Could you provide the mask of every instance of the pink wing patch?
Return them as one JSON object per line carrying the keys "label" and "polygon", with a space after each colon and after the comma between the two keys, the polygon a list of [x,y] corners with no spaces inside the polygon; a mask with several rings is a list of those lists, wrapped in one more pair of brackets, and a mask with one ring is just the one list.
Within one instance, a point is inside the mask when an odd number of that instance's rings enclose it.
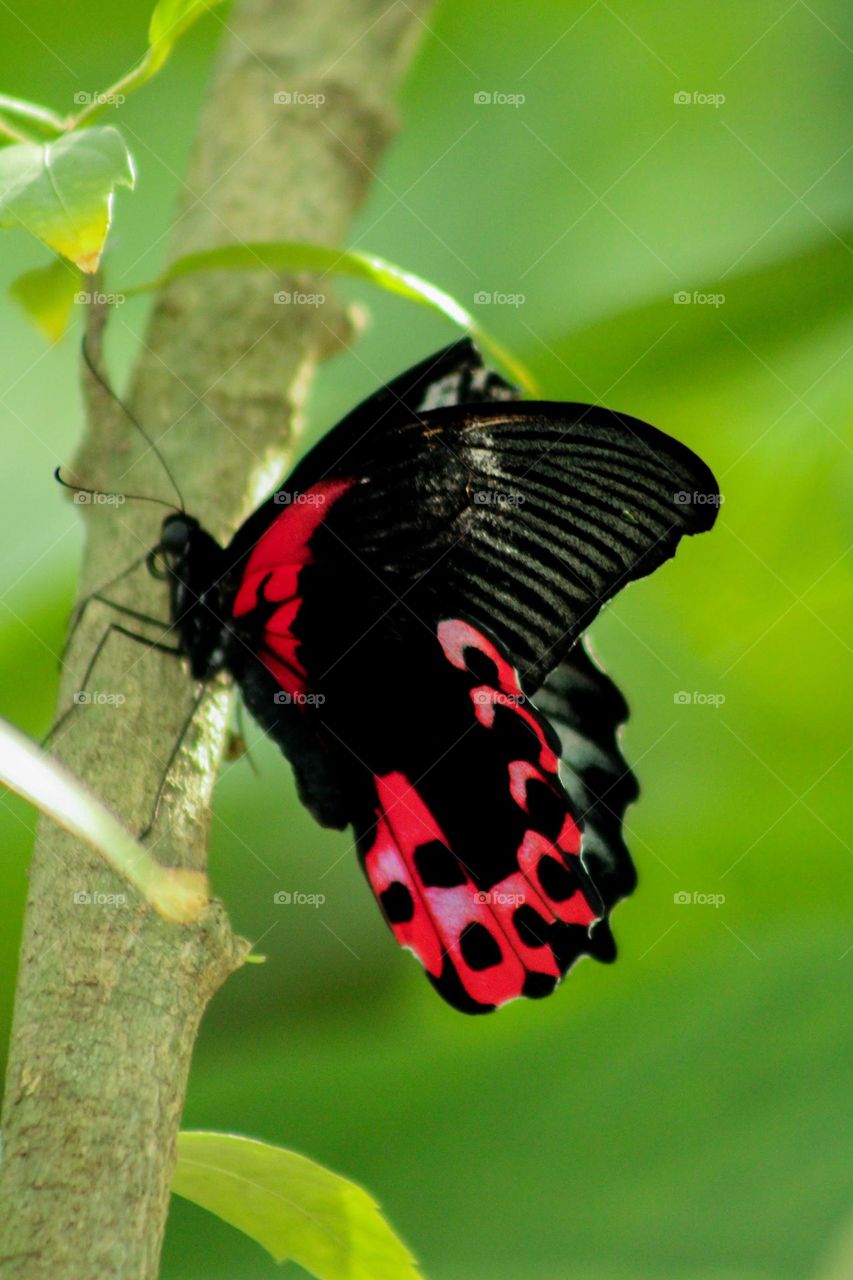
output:
{"label": "pink wing patch", "polygon": [[[443,655],[452,666],[472,676],[468,692],[475,722],[494,734],[495,786],[508,789],[520,814],[522,838],[516,849],[502,850],[494,865],[513,868],[498,878],[483,875],[484,850],[470,851],[455,846],[453,831],[443,829],[415,783],[398,771],[376,777],[376,825],[361,847],[366,873],[397,940],[416,954],[434,985],[449,1002],[468,1012],[486,1012],[520,996],[540,997],[551,992],[574,960],[588,949],[589,929],[602,911],[580,860],[581,835],[559,780],[558,761],[545,723],[524,697],[517,673],[491,640],[461,619],[439,623],[438,637]],[[532,759],[514,759],[503,750],[496,707],[507,707],[534,732]],[[466,656],[473,649],[494,663],[497,678],[489,684],[471,673]],[[473,806],[489,803],[489,796],[470,795],[465,800]],[[539,817],[548,810],[548,822]]]}

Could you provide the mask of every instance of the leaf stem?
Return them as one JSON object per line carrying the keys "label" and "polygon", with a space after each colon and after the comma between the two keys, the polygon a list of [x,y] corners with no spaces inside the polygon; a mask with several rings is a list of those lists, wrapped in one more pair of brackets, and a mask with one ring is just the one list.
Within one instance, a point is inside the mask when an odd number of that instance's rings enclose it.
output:
{"label": "leaf stem", "polygon": [[189,923],[199,918],[207,908],[209,897],[207,879],[202,871],[162,866],[127,830],[103,804],[87,791],[81,781],[10,724],[0,719],[0,781],[36,806],[68,831],[92,844],[111,866],[142,894],[162,917],[176,923]]}
{"label": "leaf stem", "polygon": [[21,144],[30,144],[34,142],[34,139],[22,133],[15,129],[5,121],[0,115],[0,137],[5,137],[11,142]]}

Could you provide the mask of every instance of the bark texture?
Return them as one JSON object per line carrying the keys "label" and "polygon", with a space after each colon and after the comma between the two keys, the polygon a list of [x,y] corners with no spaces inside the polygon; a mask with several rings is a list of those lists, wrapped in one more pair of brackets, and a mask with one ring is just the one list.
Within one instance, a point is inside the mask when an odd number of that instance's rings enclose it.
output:
{"label": "bark texture", "polygon": [[[188,1070],[199,1021],[210,998],[244,956],[247,944],[234,936],[222,905],[215,902],[198,926],[182,927],[164,923],[88,849],[43,821],[33,856],[2,1122],[3,1155],[0,1167],[0,1275],[37,1280],[156,1277]],[[239,0],[228,19],[171,242],[172,255],[235,241],[298,238],[340,244],[395,127],[392,99],[423,29],[424,0]],[[166,454],[191,512],[223,538],[282,474],[306,384],[318,362],[348,340],[348,320],[332,298],[321,308],[275,304],[274,294],[295,284],[261,271],[243,274],[220,272],[181,279],[159,294],[133,381],[132,407]],[[101,654],[86,691],[114,699],[77,708],[53,748],[134,829],[144,828],[169,750],[192,703],[193,689],[182,664],[113,633]],[[150,843],[164,863],[205,867],[209,802],[224,739],[229,691],[212,688],[187,737]],[[73,469],[92,487],[173,497],[164,473],[140,438],[92,380],[85,378],[89,426]],[[162,510],[141,502],[109,507],[80,505],[88,526],[81,594],[104,582],[156,541]],[[89,605],[66,658],[59,707],[73,699],[93,648],[115,615],[98,603]],[[165,618],[164,588],[138,568],[109,593],[134,608]]]}

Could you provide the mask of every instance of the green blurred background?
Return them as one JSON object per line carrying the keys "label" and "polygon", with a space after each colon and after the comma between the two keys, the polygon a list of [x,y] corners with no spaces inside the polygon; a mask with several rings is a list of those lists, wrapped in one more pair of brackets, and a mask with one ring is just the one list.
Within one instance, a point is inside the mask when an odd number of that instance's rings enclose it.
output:
{"label": "green blurred background", "polygon": [[[623,744],[644,788],[627,821],[641,886],[614,918],[621,958],[613,968],[583,963],[550,1001],[517,1003],[488,1019],[466,1019],[441,1004],[383,925],[344,836],[319,830],[297,805],[287,765],[249,729],[262,777],[241,760],[225,768],[218,791],[211,874],[237,925],[269,959],[234,976],[206,1016],[193,1067],[185,1125],[242,1131],[296,1148],[365,1184],[418,1255],[430,1280],[735,1280],[841,1276],[853,1272],[844,1128],[850,1109],[848,854],[842,817],[851,708],[844,666],[850,591],[843,495],[848,482],[850,250],[844,245],[851,47],[842,0],[522,3],[461,0],[438,8],[401,99],[403,127],[350,240],[415,270],[453,293],[532,366],[550,398],[596,399],[649,420],[691,445],[715,468],[725,499],[715,533],[684,546],[678,560],[621,596],[594,627],[595,646],[633,706]],[[55,462],[70,457],[82,423],[75,374],[77,332],[48,350],[3,296],[0,390],[5,462],[0,579],[0,712],[36,735],[49,725],[81,545],[80,525],[50,478]],[[138,192],[118,194],[109,278],[142,280],[158,269],[220,24],[209,17],[188,38],[164,74],[123,108],[119,118],[139,162]],[[0,13],[1,89],[66,110],[75,91],[102,88],[143,50],[148,4],[32,2]],[[401,301],[348,287],[369,312],[370,326],[354,352],[325,366],[310,405],[306,445],[371,386],[454,337],[448,324]],[[278,1272],[256,1245],[184,1201],[174,1202],[163,1276],[260,1279]],[[34,815],[2,797],[0,1039],[6,1041]],[[148,312],[139,300],[116,311],[109,346],[117,381],[130,365]],[[0,238],[0,286],[47,255],[17,231]],[[326,894],[325,907],[273,907],[279,887]],[[677,904],[676,893],[725,894],[724,905]],[[519,106],[475,103],[480,92],[526,95]],[[525,295],[521,305],[474,303],[479,292]],[[692,301],[693,293],[725,295],[721,305]]]}

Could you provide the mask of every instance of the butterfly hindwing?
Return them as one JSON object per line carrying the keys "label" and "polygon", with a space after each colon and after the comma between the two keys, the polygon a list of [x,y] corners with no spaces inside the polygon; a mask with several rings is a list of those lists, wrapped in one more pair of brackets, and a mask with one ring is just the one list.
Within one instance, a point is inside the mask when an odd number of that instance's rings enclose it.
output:
{"label": "butterfly hindwing", "polygon": [[[430,658],[423,644],[422,671],[430,665],[429,703],[419,701],[417,683],[407,717],[410,740],[398,754],[399,769],[372,772],[373,804],[356,825],[360,852],[369,881],[398,941],[417,955],[434,985],[449,1002],[467,1012],[486,1012],[520,996],[548,995],[576,958],[592,949],[589,932],[604,908],[581,859],[581,832],[558,773],[557,739],[522,691],[518,675],[495,641],[462,619],[441,620]],[[363,759],[372,757],[374,727],[360,737],[355,729],[348,745]]]}

